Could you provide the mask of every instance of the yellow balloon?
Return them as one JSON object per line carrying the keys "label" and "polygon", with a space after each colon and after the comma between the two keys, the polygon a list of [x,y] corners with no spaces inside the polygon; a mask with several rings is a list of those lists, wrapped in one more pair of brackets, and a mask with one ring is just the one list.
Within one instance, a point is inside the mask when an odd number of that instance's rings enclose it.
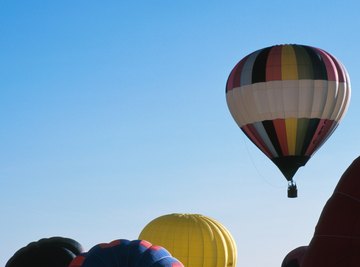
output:
{"label": "yellow balloon", "polygon": [[229,231],[219,222],[211,218],[198,214],[169,214],[157,218],[152,221],[144,228],[140,234],[139,239],[148,241],[152,243],[166,248],[172,255],[183,263],[187,267],[236,267],[237,251],[235,242]]}

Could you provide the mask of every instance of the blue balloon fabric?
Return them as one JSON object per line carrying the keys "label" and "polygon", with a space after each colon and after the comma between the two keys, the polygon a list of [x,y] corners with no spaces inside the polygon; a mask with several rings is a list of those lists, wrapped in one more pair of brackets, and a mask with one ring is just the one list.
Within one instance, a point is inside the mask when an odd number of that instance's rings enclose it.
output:
{"label": "blue balloon fabric", "polygon": [[184,267],[182,263],[175,258],[164,248],[159,246],[153,245],[147,241],[143,240],[135,240],[131,241],[124,239],[119,239],[108,243],[99,244],[93,247],[86,253],[81,254],[70,263],[69,267],[151,267]]}

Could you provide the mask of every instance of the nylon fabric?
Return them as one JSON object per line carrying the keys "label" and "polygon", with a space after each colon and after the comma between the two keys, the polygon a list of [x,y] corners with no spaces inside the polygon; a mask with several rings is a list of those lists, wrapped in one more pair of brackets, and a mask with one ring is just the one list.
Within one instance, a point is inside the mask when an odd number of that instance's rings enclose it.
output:
{"label": "nylon fabric", "polygon": [[320,266],[335,267],[343,266],[350,267],[359,267],[360,255],[359,251],[360,247],[360,191],[360,157],[358,157],[346,170],[340,179],[338,184],[335,189],[333,194],[329,199],[324,207],[316,226],[314,235],[303,257],[302,263],[301,267],[316,267]]}
{"label": "nylon fabric", "polygon": [[166,267],[184,267],[182,263],[172,256],[165,248],[155,245],[153,245],[147,241],[143,240],[135,240],[131,241],[124,239],[118,239],[120,240],[115,240],[109,243],[101,243],[91,248],[88,252],[78,256],[70,263],[69,267],[147,267],[151,266]]}
{"label": "nylon fabric", "polygon": [[[342,63],[329,53],[321,49],[309,46],[285,44],[273,46],[258,50],[250,54],[239,61],[229,75],[226,86],[226,100],[231,114],[237,124],[254,144],[267,156],[274,162],[288,179],[318,150],[335,130],[348,109],[351,95],[350,81],[348,73]],[[294,170],[289,169],[287,165],[293,166]],[[288,157],[282,161],[281,157]]]}
{"label": "nylon fabric", "polygon": [[138,238],[148,240],[151,242],[159,244],[167,249],[171,254],[182,262],[188,267],[202,267],[206,266],[213,267],[235,267],[237,254],[235,242],[225,227],[215,220],[208,217],[197,214],[170,214],[156,218],[144,227]]}

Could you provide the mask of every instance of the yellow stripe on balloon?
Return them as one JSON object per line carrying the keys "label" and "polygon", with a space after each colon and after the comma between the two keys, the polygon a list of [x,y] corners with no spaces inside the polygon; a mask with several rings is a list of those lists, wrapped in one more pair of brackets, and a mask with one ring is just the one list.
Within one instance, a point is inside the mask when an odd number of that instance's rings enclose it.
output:
{"label": "yellow stripe on balloon", "polygon": [[[204,235],[200,226],[198,226],[198,219],[195,217],[190,217],[189,220],[189,233],[188,231],[189,241],[187,250],[188,252],[187,263],[188,264],[184,266],[210,266],[212,262],[209,262],[209,259],[205,257],[204,252],[204,251],[208,251],[212,249],[210,245],[211,245],[211,239],[208,237],[204,236]],[[202,247],[205,249],[201,250],[196,250],[192,249],[194,247]],[[191,244],[191,248],[190,248],[189,244]]]}
{"label": "yellow stripe on balloon", "polygon": [[289,155],[295,155],[296,147],[296,143],[297,125],[297,119],[295,118],[287,118],[286,120],[285,118],[286,134],[287,135],[288,151]]}
{"label": "yellow stripe on balloon", "polygon": [[281,62],[282,80],[297,80],[298,78],[298,73],[296,56],[295,51],[290,45],[284,45],[282,51],[281,58]]}

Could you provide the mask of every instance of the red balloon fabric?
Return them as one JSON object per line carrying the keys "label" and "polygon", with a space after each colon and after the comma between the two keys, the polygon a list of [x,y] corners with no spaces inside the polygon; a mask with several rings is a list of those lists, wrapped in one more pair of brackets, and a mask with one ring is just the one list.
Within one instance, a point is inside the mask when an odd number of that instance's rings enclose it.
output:
{"label": "red balloon fabric", "polygon": [[308,247],[306,246],[301,246],[299,247],[294,249],[287,254],[284,259],[282,263],[281,267],[300,267],[301,265],[302,259]]}
{"label": "red balloon fabric", "polygon": [[358,157],[348,168],[342,176],[332,195],[324,207],[317,225],[315,229],[315,233],[303,258],[302,267],[360,267],[360,157]]}

